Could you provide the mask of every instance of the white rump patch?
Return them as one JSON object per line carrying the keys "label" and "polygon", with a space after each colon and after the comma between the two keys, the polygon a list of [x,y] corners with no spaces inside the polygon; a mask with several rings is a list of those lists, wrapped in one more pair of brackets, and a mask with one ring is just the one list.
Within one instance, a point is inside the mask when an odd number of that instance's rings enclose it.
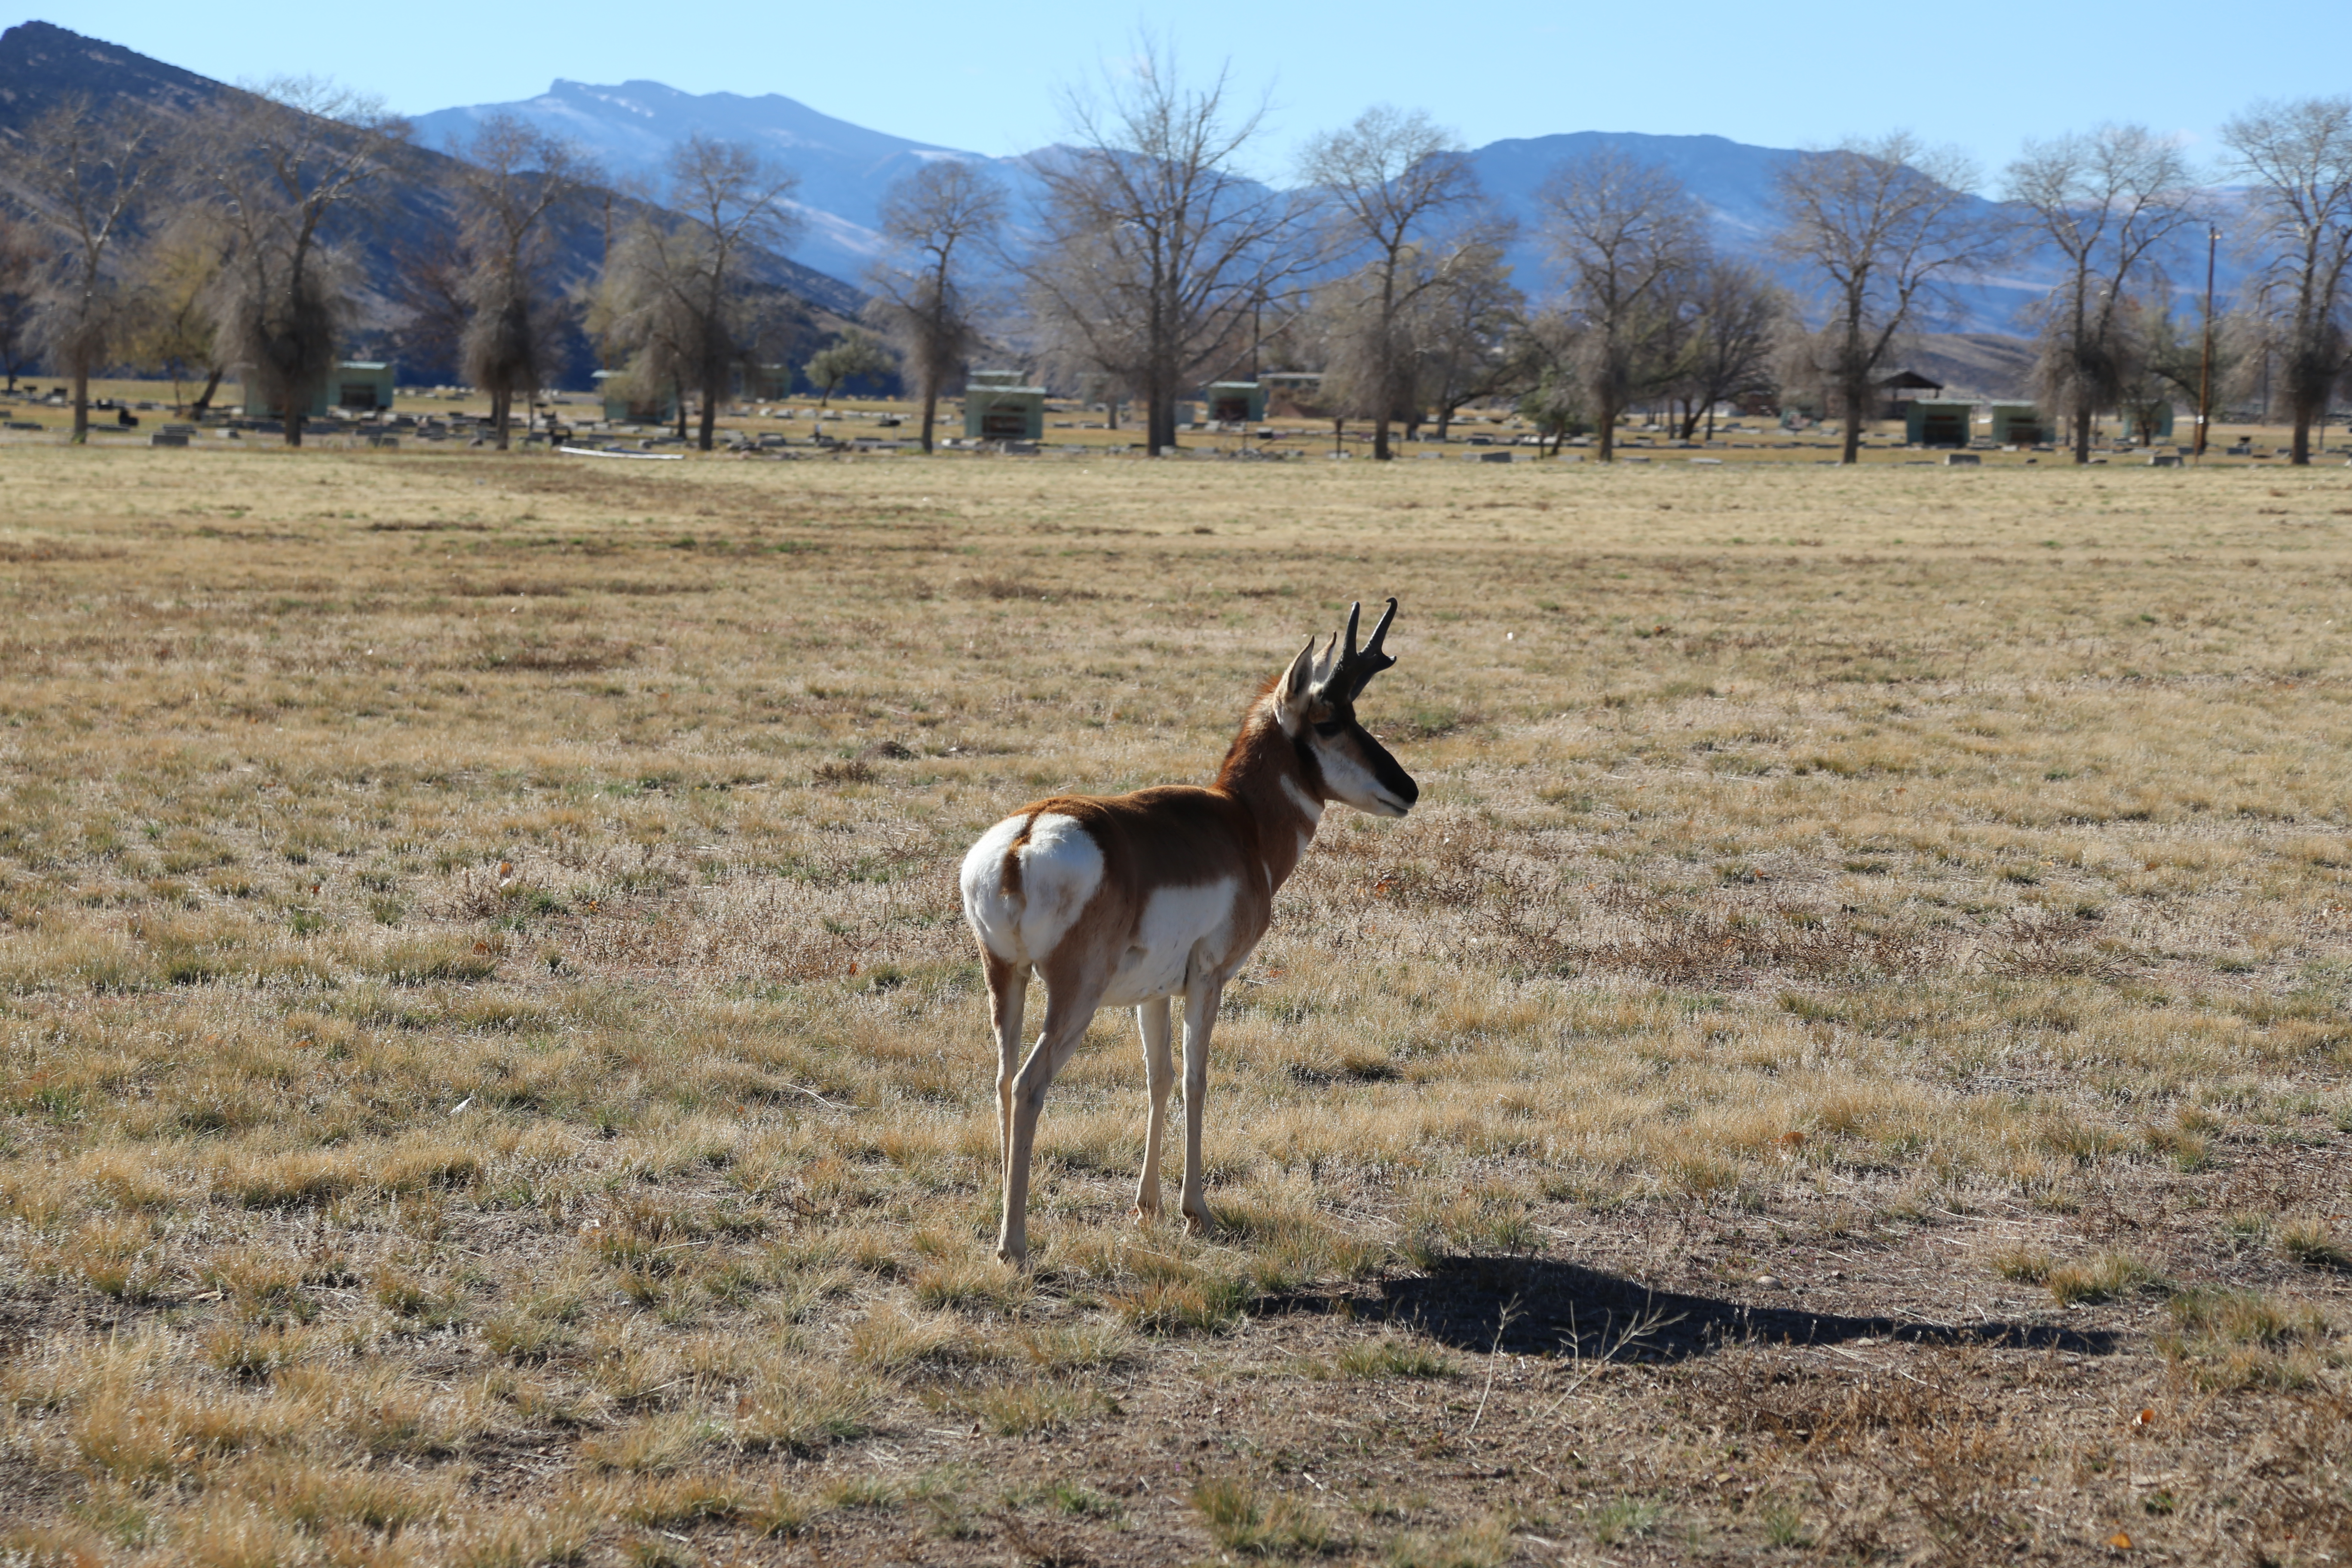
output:
{"label": "white rump patch", "polygon": [[[1101,850],[1077,820],[1066,815],[1040,814],[1029,826],[1028,841],[1016,851],[1012,847],[1028,819],[1018,816],[996,824],[967,852],[960,878],[967,919],[984,945],[1000,960],[1018,964],[1036,964],[1059,943],[1101,884],[1105,869]],[[1004,861],[1017,852],[1020,863],[1013,891],[1007,892]]]}

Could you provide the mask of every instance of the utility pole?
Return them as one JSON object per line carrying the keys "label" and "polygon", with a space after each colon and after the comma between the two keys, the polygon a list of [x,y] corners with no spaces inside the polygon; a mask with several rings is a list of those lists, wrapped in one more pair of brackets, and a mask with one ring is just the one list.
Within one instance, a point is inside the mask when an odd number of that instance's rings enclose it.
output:
{"label": "utility pole", "polygon": [[[609,186],[602,193],[603,219],[598,280],[599,289],[604,288],[609,279],[609,273],[612,228],[613,193]],[[612,369],[607,343],[611,332],[599,332],[597,344],[599,369],[608,371]]]}
{"label": "utility pole", "polygon": [[2210,413],[2210,378],[2213,335],[2213,307],[2215,256],[2218,244],[2218,229],[2209,226],[2209,256],[2207,286],[2205,293],[2203,333],[2198,417],[2193,457],[2200,461],[2206,448]]}

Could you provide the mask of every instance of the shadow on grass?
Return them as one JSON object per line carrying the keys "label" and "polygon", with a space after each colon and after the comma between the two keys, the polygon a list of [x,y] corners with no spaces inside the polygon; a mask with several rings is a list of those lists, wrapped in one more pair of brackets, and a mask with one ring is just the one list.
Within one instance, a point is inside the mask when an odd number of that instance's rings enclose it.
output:
{"label": "shadow on grass", "polygon": [[1654,1289],[1629,1279],[1568,1262],[1527,1257],[1446,1258],[1424,1274],[1382,1279],[1353,1300],[1356,1310],[1397,1321],[1457,1349],[1485,1352],[1498,1348],[1522,1355],[1612,1355],[1620,1361],[1673,1362],[1703,1356],[1731,1343],[1819,1344],[1874,1339],[1935,1344],[1973,1344],[2105,1354],[2116,1348],[2113,1333],[1993,1321],[1943,1324],[1878,1317],[1855,1317]]}

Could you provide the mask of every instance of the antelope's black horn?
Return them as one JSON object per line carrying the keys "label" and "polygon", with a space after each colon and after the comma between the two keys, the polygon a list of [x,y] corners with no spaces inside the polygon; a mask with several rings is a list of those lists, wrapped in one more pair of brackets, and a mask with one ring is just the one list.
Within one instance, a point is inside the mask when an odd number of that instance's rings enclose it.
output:
{"label": "antelope's black horn", "polygon": [[1356,635],[1360,622],[1360,604],[1352,606],[1348,631],[1348,653],[1340,667],[1342,682],[1350,699],[1360,694],[1372,678],[1396,662],[1395,658],[1382,652],[1383,638],[1396,614],[1397,601],[1391,597],[1369,643],[1360,650],[1356,644]]}
{"label": "antelope's black horn", "polygon": [[[1381,652],[1384,636],[1392,622],[1397,610],[1397,599],[1391,597],[1387,600],[1385,610],[1363,652],[1363,658],[1376,669],[1384,668],[1394,662],[1393,658],[1383,658]],[[1351,647],[1354,617],[1351,614]]]}

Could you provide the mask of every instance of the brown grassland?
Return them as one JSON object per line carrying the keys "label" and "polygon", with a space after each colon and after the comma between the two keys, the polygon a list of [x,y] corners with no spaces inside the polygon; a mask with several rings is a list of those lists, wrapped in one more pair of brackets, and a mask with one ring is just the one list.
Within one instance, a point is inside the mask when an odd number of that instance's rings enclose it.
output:
{"label": "brown grassland", "polygon": [[[41,448],[0,459],[0,1553],[34,1563],[1381,1563],[2343,1562],[2352,1552],[2352,473],[1090,462],[583,463],[548,457]],[[1128,1222],[1145,1105],[1131,1021],[1108,1014],[1045,1110],[1030,1274],[996,1264],[992,1058],[952,868],[982,826],[1036,795],[1206,778],[1251,690],[1355,599],[1398,595],[1400,662],[1362,709],[1424,787],[1405,822],[1331,816],[1218,1028],[1207,1117],[1213,1236]]]}

